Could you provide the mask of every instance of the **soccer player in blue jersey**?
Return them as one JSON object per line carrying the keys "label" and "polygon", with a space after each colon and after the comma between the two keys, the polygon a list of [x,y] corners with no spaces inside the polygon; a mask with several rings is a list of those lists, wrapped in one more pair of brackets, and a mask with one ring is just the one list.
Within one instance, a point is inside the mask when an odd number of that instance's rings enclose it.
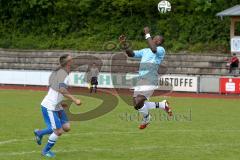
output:
{"label": "soccer player in blue jersey", "polygon": [[70,124],[68,120],[67,116],[64,110],[63,109],[64,105],[62,102],[64,97],[70,100],[76,104],[76,105],[80,105],[81,104],[80,100],[76,98],[68,92],[67,88],[68,88],[69,79],[68,74],[69,76],[72,61],[72,57],[70,55],[66,54],[59,58],[60,67],[57,70],[53,71],[49,79],[49,90],[47,94],[43,100],[41,104],[41,108],[43,117],[47,128],[41,130],[37,129],[34,132],[35,137],[38,145],[41,145],[43,136],[49,134],[48,142],[45,146],[42,151],[42,155],[46,157],[54,157],[55,155],[51,150],[51,149],[54,145],[59,137],[60,136],[65,132],[71,131],[70,130]]}
{"label": "soccer player in blue jersey", "polygon": [[163,36],[159,35],[158,35],[153,38],[151,38],[150,31],[151,30],[147,27],[144,28],[145,38],[149,47],[141,50],[136,50],[134,51],[128,47],[126,42],[126,38],[123,34],[119,38],[120,43],[123,45],[125,50],[128,57],[140,58],[141,60],[139,70],[138,82],[134,90],[133,101],[134,108],[140,113],[143,115],[143,120],[139,128],[142,129],[146,128],[150,121],[151,116],[150,118],[149,110],[158,108],[162,109],[167,112],[168,116],[172,116],[172,109],[171,109],[167,100],[164,100],[160,102],[149,102],[147,101],[153,93],[156,88],[157,88],[158,84],[158,73],[160,65],[165,55],[165,49],[161,46],[164,42],[164,40]]}

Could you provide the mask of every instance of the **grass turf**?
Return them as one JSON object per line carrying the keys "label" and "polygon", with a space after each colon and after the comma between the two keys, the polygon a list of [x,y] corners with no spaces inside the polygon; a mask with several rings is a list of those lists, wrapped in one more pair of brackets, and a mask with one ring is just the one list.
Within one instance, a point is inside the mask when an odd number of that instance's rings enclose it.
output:
{"label": "grass turf", "polygon": [[[153,120],[147,129],[141,130],[137,129],[139,122],[138,117],[135,111],[120,99],[117,108],[111,112],[93,120],[82,122],[71,122],[72,131],[64,135],[59,139],[56,145],[53,149],[57,155],[56,160],[76,160],[80,159],[95,160],[143,160],[147,159],[156,160],[199,160],[201,159],[236,160],[240,159],[240,133],[239,124],[240,118],[239,114],[240,108],[239,106],[240,100],[232,99],[212,99],[190,98],[179,98],[169,97],[168,99],[174,108],[176,116],[172,119],[166,119],[163,111],[155,110],[151,111],[153,116]],[[43,128],[44,124],[40,110],[40,103],[46,92],[34,91],[28,91],[0,90],[0,97],[0,159],[3,160],[35,160],[44,159],[40,154],[42,146],[37,146],[33,140],[33,130],[36,128]],[[77,112],[85,112],[91,110],[88,106],[97,106],[102,100],[82,96],[78,96],[82,99],[83,104],[80,108],[73,106],[72,111]],[[152,100],[157,101],[162,100],[164,97],[153,97]],[[44,137],[43,143],[47,142],[47,137]]]}

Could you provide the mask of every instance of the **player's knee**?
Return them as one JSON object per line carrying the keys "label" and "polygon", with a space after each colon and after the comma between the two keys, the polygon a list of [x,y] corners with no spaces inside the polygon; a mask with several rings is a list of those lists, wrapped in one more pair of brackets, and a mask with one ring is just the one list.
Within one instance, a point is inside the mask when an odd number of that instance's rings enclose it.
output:
{"label": "player's knee", "polygon": [[139,102],[135,104],[134,107],[137,111],[138,110],[142,108],[143,107],[143,103]]}
{"label": "player's knee", "polygon": [[70,125],[67,125],[63,126],[64,133],[65,132],[69,132],[71,130]]}
{"label": "player's knee", "polygon": [[64,132],[69,132],[71,130],[70,126],[69,128],[64,128],[64,130],[63,128]]}
{"label": "player's knee", "polygon": [[134,108],[137,110],[143,107],[144,103],[144,102],[146,99],[144,96],[140,95],[138,95],[138,96],[134,98],[134,102],[133,105],[134,103]]}
{"label": "player's knee", "polygon": [[54,132],[57,136],[61,136],[64,132],[65,131],[61,128],[59,129],[55,129]]}

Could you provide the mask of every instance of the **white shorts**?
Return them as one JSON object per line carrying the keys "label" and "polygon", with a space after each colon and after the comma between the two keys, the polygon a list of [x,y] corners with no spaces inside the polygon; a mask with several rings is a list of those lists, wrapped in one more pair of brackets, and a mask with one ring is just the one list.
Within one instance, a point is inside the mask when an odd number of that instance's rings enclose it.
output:
{"label": "white shorts", "polygon": [[148,82],[148,81],[144,79],[140,79],[137,84],[134,88],[134,93],[133,97],[137,97],[138,95],[142,95],[146,97],[148,100],[153,94],[155,89],[156,90],[158,87],[155,85],[149,83],[151,82]]}

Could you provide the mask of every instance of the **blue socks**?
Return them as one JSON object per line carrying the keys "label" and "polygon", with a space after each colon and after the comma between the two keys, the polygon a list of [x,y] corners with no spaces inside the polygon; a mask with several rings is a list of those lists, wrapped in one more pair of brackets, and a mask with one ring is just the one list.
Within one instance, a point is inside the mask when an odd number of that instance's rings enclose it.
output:
{"label": "blue socks", "polygon": [[47,129],[39,130],[38,129],[37,134],[40,138],[41,137],[48,134],[52,134],[53,132],[54,131],[50,128],[45,128]]}
{"label": "blue socks", "polygon": [[51,149],[55,144],[59,136],[58,136],[53,132],[49,137],[48,142],[45,147],[44,146],[43,152],[46,153],[51,150]]}

